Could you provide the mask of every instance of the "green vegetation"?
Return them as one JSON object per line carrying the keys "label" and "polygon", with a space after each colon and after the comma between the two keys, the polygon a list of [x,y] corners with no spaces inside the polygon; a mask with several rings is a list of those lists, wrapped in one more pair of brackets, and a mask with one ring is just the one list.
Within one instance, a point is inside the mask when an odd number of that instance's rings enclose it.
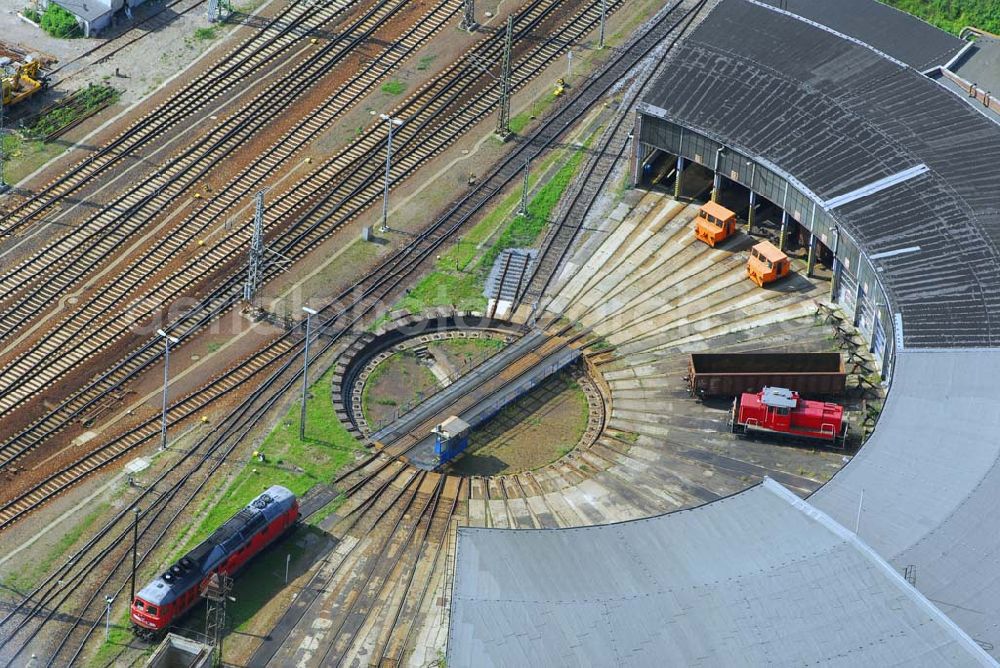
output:
{"label": "green vegetation", "polygon": [[[103,641],[93,658],[89,661],[88,665],[94,667],[102,667],[111,665],[117,655],[121,653],[122,649],[130,644],[134,637],[131,630],[127,612],[115,620],[109,631],[108,639]],[[100,633],[103,637],[103,627]]]}
{"label": "green vegetation", "polygon": [[26,7],[22,12],[22,16],[35,23],[39,24],[41,20],[41,14],[35,8],[31,7]]}
{"label": "green vegetation", "polygon": [[963,27],[971,25],[992,33],[1000,33],[1000,4],[995,0],[881,0],[887,4],[925,20],[934,25],[951,33],[958,34]]}
{"label": "green vegetation", "polygon": [[338,470],[348,463],[362,446],[341,424],[334,411],[329,391],[333,372],[331,368],[313,385],[307,403],[307,418],[306,439],[300,440],[298,436],[299,406],[295,404],[265,440],[258,450],[266,455],[266,462],[251,461],[237,475],[221,499],[211,501],[207,514],[187,541],[182,551],[189,549],[205,538],[257,495],[271,485],[283,485],[300,496],[317,484],[329,482]]}
{"label": "green vegetation", "polygon": [[[499,238],[480,256],[480,250],[505,222],[520,200],[520,192],[512,193],[478,223],[453,247],[438,259],[435,270],[418,282],[393,310],[404,309],[412,313],[420,313],[429,307],[450,305],[459,310],[484,310],[487,301],[482,293],[484,279],[496,257],[506,248],[528,246],[534,243],[572,178],[583,156],[583,149],[579,149],[570,158],[540,190],[529,203],[527,216],[518,216],[504,229]],[[529,187],[536,183],[539,176],[545,174],[556,158],[551,155],[534,168],[529,178]],[[479,261],[472,267],[478,255]]]}
{"label": "green vegetation", "polygon": [[[418,359],[417,355],[411,350],[404,350],[394,354],[378,364],[366,380],[362,393],[362,413],[370,424],[376,424],[386,418],[386,411],[372,411],[373,405],[384,406],[411,406],[421,401],[424,397],[437,391],[439,384],[432,371]],[[386,381],[380,385],[382,379]]]}
{"label": "green vegetation", "polygon": [[53,108],[32,122],[25,130],[26,137],[44,139],[93,114],[99,110],[116,102],[120,99],[120,91],[106,85],[99,85],[91,84],[79,91],[71,98],[67,99],[66,104],[62,104]]}
{"label": "green vegetation", "polygon": [[597,337],[593,342],[589,344],[592,351],[595,352],[601,352],[612,349],[614,347],[603,337]]}
{"label": "green vegetation", "polygon": [[419,71],[423,71],[427,70],[432,62],[436,59],[436,55],[428,55],[420,58],[417,65],[416,69]]}
{"label": "green vegetation", "polygon": [[0,136],[0,148],[3,152],[4,157],[9,158],[17,155],[21,152],[24,141],[22,137],[16,133],[10,132]]}
{"label": "green vegetation", "polygon": [[82,535],[110,505],[106,503],[102,503],[68,529],[50,549],[41,554],[29,566],[11,574],[4,580],[4,585],[20,592],[25,593],[35,588],[40,580],[52,571],[54,566],[79,540]]}
{"label": "green vegetation", "polygon": [[397,80],[393,80],[385,83],[381,87],[381,92],[391,95],[400,95],[406,88],[405,84]]}
{"label": "green vegetation", "polygon": [[317,526],[332,514],[336,512],[345,502],[347,497],[343,494],[339,494],[336,498],[308,518],[307,523],[313,526]]}
{"label": "green vegetation", "polygon": [[510,128],[513,133],[520,134],[532,119],[542,114],[557,98],[552,93],[548,93],[537,101],[533,101],[530,113],[528,112],[523,112],[512,117],[510,121]]}
{"label": "green vegetation", "polygon": [[76,38],[82,36],[82,31],[75,16],[59,5],[50,1],[41,17],[40,26],[45,32],[54,37],[61,38]]}
{"label": "green vegetation", "polygon": [[252,559],[235,580],[233,594],[235,601],[227,605],[227,616],[232,628],[237,632],[246,630],[252,617],[274,599],[285,586],[284,577],[287,558],[289,567],[289,582],[303,573],[313,563],[319,551],[329,544],[330,538],[326,533],[312,525],[299,527],[287,538],[266,549]]}
{"label": "green vegetation", "polygon": [[549,220],[552,213],[565,192],[581,161],[588,141],[583,148],[578,149],[558,171],[549,182],[545,184],[528,204],[526,215],[518,215],[503,232],[498,240],[481,258],[480,265],[485,268],[491,267],[498,255],[507,248],[527,247],[533,245]]}
{"label": "green vegetation", "polygon": [[216,27],[203,27],[197,28],[194,32],[194,36],[195,40],[204,41],[209,41],[215,39],[217,35]]}

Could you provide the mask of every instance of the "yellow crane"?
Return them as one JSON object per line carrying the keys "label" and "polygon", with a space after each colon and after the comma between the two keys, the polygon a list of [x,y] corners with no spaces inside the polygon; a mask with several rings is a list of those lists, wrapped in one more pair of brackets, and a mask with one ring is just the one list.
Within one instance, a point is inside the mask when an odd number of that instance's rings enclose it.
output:
{"label": "yellow crane", "polygon": [[2,93],[2,105],[7,106],[12,106],[29,98],[44,87],[46,83],[45,77],[40,76],[40,62],[29,56],[23,63],[14,61],[6,57],[0,58],[0,93]]}

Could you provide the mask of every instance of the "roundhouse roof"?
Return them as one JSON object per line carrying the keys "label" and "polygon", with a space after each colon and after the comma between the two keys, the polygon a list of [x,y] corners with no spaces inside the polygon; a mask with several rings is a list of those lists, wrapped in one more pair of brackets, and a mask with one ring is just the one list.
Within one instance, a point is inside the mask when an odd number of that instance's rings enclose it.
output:
{"label": "roundhouse roof", "polygon": [[[892,312],[902,315],[904,345],[897,352],[892,386],[874,435],[845,468],[807,501],[794,507],[840,538],[837,526],[859,529],[852,550],[872,549],[898,571],[913,566],[917,589],[979,644],[1000,653],[1000,460],[1000,213],[1000,125],[916,69],[921,59],[865,43],[841,23],[837,31],[751,0],[723,0],[667,61],[664,74],[639,110],[693,129],[792,175],[854,237],[876,267],[890,297]],[[756,560],[762,532],[780,564],[793,563],[786,550],[828,539],[771,507],[767,485],[705,506],[652,520],[645,526],[665,533],[664,544],[619,525],[547,532],[461,530],[449,651],[460,665],[465,657],[509,657],[536,649],[559,665],[605,638],[621,663],[639,663],[649,648],[698,665],[753,663],[756,651],[775,664],[805,663],[799,624],[807,623],[821,598],[843,612],[859,604],[858,619],[887,602],[888,590],[875,587],[874,598],[861,606],[856,587],[872,580],[869,557],[817,549],[798,562],[803,570],[748,584],[746,559]],[[973,649],[964,659],[936,656],[951,640],[920,656],[881,654],[898,637],[891,631],[872,643],[868,625],[835,621],[835,639],[820,636],[808,657],[853,665],[945,665],[984,658]],[[659,600],[664,582],[698,584],[700,596]],[[922,644],[938,631],[925,624],[899,633]],[[728,604],[746,617],[719,603],[721,582],[744,594]],[[826,569],[841,562],[854,564],[840,581],[826,580]],[[749,660],[726,654],[744,642]],[[909,36],[916,41],[927,27],[920,23]],[[669,620],[654,627],[645,621],[658,615]],[[842,651],[824,653],[826,641]],[[739,550],[722,547],[724,540],[743,547]],[[741,635],[746,622],[754,634]],[[556,574],[546,563],[562,565]]]}
{"label": "roundhouse roof", "polygon": [[[723,0],[675,53],[641,110],[682,124],[776,165],[802,183],[829,209],[871,257],[886,254],[875,263],[902,319],[906,347],[989,346],[1000,344],[1000,162],[1000,126],[937,82],[876,50],[806,21],[749,0]],[[909,171],[921,172],[870,195],[838,199]],[[731,36],[723,44],[715,37],[721,33]],[[914,252],[894,254],[901,249],[918,249]]]}

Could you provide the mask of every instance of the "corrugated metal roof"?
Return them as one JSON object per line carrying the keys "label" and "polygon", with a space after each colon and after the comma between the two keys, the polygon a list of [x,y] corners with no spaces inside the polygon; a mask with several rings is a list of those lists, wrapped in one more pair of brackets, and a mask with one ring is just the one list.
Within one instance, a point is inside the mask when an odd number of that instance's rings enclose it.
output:
{"label": "corrugated metal roof", "polygon": [[919,70],[944,64],[964,46],[964,41],[910,15],[875,0],[759,0],[765,4],[772,5],[826,26],[866,43]]}
{"label": "corrugated metal roof", "polygon": [[[880,260],[884,282],[904,320],[906,346],[987,346],[1000,344],[1000,290],[1000,160],[1000,125],[969,107],[963,99],[913,69],[893,63],[870,50],[793,17],[741,0],[724,0],[677,50],[646,103],[665,117],[717,139],[793,175],[821,201],[829,201],[924,164],[930,171],[838,207],[833,214],[870,255],[918,245],[923,252]],[[716,37],[719,33],[731,36],[722,46]]]}
{"label": "corrugated metal roof", "polygon": [[933,666],[992,665],[988,655],[851,533],[771,480],[737,495],[691,510],[620,524],[572,529],[507,531],[463,528],[459,531],[448,654],[449,666],[553,666],[606,665],[690,666],[825,665]]}

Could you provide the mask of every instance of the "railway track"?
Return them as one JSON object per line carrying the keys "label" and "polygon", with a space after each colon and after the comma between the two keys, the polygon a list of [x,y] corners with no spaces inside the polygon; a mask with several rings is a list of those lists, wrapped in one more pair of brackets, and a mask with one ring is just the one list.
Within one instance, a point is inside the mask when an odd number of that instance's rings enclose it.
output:
{"label": "railway track", "polygon": [[[138,319],[131,317],[124,321],[98,321],[92,318],[63,334],[52,345],[42,346],[26,355],[17,373],[0,376],[6,384],[6,394],[0,401],[0,410],[8,412],[19,406],[53,380],[95,354],[100,346],[126,333]],[[351,188],[362,166],[366,164],[362,205],[346,199],[353,207],[336,219],[329,213],[315,221],[315,208],[306,213],[288,234],[291,238],[283,244],[272,241],[271,246],[288,259],[299,259],[380,196],[381,169],[369,163],[377,161],[380,142],[369,137],[357,140],[365,150],[347,150],[350,160],[334,158],[317,172],[321,182],[338,184],[336,175],[350,174],[350,182],[340,189]],[[0,468],[39,444],[38,434],[49,435],[66,423],[55,415],[77,417],[96,400],[157,361],[160,353],[155,341],[151,340],[52,412],[0,445]],[[230,273],[208,297],[168,327],[172,334],[183,339],[190,337],[240,299],[242,276]],[[175,291],[191,286],[198,276],[210,275],[240,261],[242,254],[241,235],[233,234],[196,259],[181,267],[172,278],[160,284]],[[464,66],[455,65],[429,86],[429,102],[418,93],[402,105],[401,109],[418,111],[427,124],[441,113],[441,91],[460,85],[467,88],[473,85],[467,78],[479,71],[467,61]],[[464,104],[465,98],[453,92],[450,99],[458,102],[459,109],[449,131],[452,140],[487,115],[496,101],[492,90],[478,91],[478,105]],[[399,155],[409,156],[412,150],[420,154],[409,158],[405,174],[396,175],[398,181],[442,150],[445,140],[432,144],[420,141],[420,134],[403,133]],[[523,59],[526,71],[516,85],[523,85],[529,77],[537,75],[559,52],[550,43],[544,43]],[[558,4],[537,2],[529,6],[528,22],[536,26]],[[582,23],[575,30],[584,35],[600,18],[591,6],[579,14]],[[159,292],[151,292],[136,299],[137,304],[166,302],[170,297]],[[499,38],[492,38],[475,53],[499,53]],[[281,204],[289,211],[302,200],[290,203],[283,196],[274,206]],[[272,277],[281,269],[273,264],[265,274]],[[299,192],[293,189],[287,193],[288,199]],[[108,292],[103,291],[99,296],[106,301]],[[109,310],[97,304],[98,313]]]}
{"label": "railway track", "polygon": [[229,51],[211,68],[197,76],[177,95],[159,105],[112,140],[53,180],[9,211],[0,222],[0,234],[9,234],[23,227],[54,207],[94,178],[129,157],[138,158],[138,150],[164,135],[166,131],[191,118],[211,102],[232,91],[235,86],[274,62],[314,30],[345,14],[356,4],[356,0],[341,0],[328,3],[290,3],[255,34]]}
{"label": "railway track", "polygon": [[[445,238],[436,236],[451,222],[456,230],[517,177],[526,153],[537,153],[556,141],[567,126],[627,72],[638,58],[626,60],[627,50],[610,64],[592,86],[582,89],[564,108],[537,131],[530,141],[521,146],[473,191],[458,203],[430,229],[375,270],[374,275],[392,271],[394,265],[404,265],[413,270],[411,258],[420,254],[420,247],[436,248]],[[6,444],[4,449],[5,463],[9,463],[32,449],[49,436],[97,405],[114,391],[115,384],[109,384],[88,395],[80,395],[66,402],[46,418],[38,421]],[[9,502],[0,512],[12,509],[6,514],[0,529],[17,520],[65,488],[54,489],[32,498],[35,505],[22,503],[23,494]],[[77,462],[79,472],[97,470],[153,438],[155,420],[149,420],[143,427],[147,433],[130,448],[121,448],[111,457],[101,457],[105,461]],[[348,306],[347,311],[361,311],[361,300],[375,291],[362,283],[341,295],[337,303]],[[635,42],[642,53],[648,52],[657,41],[656,26],[669,35],[676,25],[664,26],[662,21]],[[212,383],[195,393],[205,397],[195,405],[206,405],[219,396],[218,387]],[[172,424],[182,419],[187,414],[172,407],[170,417]],[[153,341],[143,349],[155,360],[158,348]],[[206,321],[214,317],[211,312],[203,316]],[[74,484],[63,477],[64,486]],[[73,482],[86,476],[78,475]],[[40,484],[31,491],[38,492]],[[351,298],[360,293],[362,298]]]}
{"label": "railway track", "polygon": [[[408,4],[405,0],[379,0],[333,40],[314,50],[301,65],[297,76],[289,81],[283,78],[273,81],[239,109],[158,168],[155,173],[121,194],[83,224],[0,279],[0,336],[9,337],[21,329],[115,255],[125,242],[137,235],[165,213],[182,206],[191,189],[218,167],[219,160],[245,144],[297,100],[310,91]],[[415,43],[420,44],[457,11],[458,5],[452,0],[446,0],[437,7],[443,17],[422,17],[427,23],[428,31],[419,31]],[[370,70],[365,70],[355,79],[368,89],[374,86]],[[282,153],[272,148],[271,157]],[[0,412],[6,408],[0,399]]]}
{"label": "railway track", "polygon": [[[353,301],[346,299],[327,307],[321,327],[320,354],[328,350],[375,306],[377,294],[387,294],[434,257],[433,253],[505,187],[517,181],[524,158],[522,151],[542,150],[556,143],[571,122],[581,117],[594,101],[606,92],[658,41],[655,37],[673,32],[674,17],[667,13],[630,47],[616,58],[588,88],[578,93],[532,136],[532,141],[512,153],[474,190],[459,201],[426,232],[384,262],[371,275],[344,295],[354,295]],[[301,380],[293,364],[294,352],[290,350],[278,367],[232,412],[187,452],[182,454],[177,467],[167,471],[144,492],[135,503],[151,504],[141,517],[151,520],[142,528],[143,560],[147,558],[169,528],[251,428],[291,388]],[[14,633],[0,640],[1,651],[21,632],[34,637],[43,624],[30,623],[43,603],[54,612],[64,606],[70,594],[86,581],[94,593],[82,606],[83,610],[103,609],[103,601],[95,603],[98,592],[115,591],[107,586],[114,576],[121,582],[118,593],[128,584],[122,566],[128,553],[119,549],[120,558],[110,553],[128,542],[131,512],[126,508],[82,550],[70,558],[45,584],[31,593],[19,607],[0,620],[0,629],[17,617],[28,615],[28,621],[18,621]],[[347,485],[351,476],[360,473],[362,479],[349,484],[354,493],[366,489],[367,469],[386,471],[392,464],[372,455],[336,480]],[[196,471],[205,476],[166,523],[154,527],[155,513],[163,513],[182,488],[189,491]],[[190,459],[199,463],[172,484],[169,493],[155,488]],[[69,662],[75,660],[102,620],[94,613],[96,619],[85,633],[76,635],[79,645]],[[105,558],[113,561],[107,576],[99,581],[86,579]],[[396,656],[401,656],[413,631],[412,625],[389,638],[405,639]],[[51,662],[55,661],[80,623],[68,630]],[[418,586],[409,601],[422,599],[428,591]],[[409,583],[423,582],[426,566],[420,577],[409,576]],[[22,638],[19,654],[31,640]],[[110,548],[100,548],[101,540],[109,541]],[[652,44],[645,44],[642,38],[649,38]],[[113,527],[125,527],[118,533]]]}
{"label": "railway track", "polygon": [[[597,148],[591,158],[585,172],[586,178],[577,180],[569,194],[568,203],[562,206],[555,224],[549,228],[541,245],[540,255],[531,266],[526,289],[516,300],[512,310],[522,303],[527,303],[537,306],[561,266],[582,229],[587,216],[606,187],[629,146],[632,138],[628,115],[644,89],[645,85],[635,85],[623,101],[614,121],[605,130]],[[692,13],[685,25],[680,28],[682,34],[697,15]],[[652,67],[653,72],[660,68]]]}
{"label": "railway track", "polygon": [[[391,280],[393,272],[414,271],[419,264],[412,261],[414,257],[426,257],[517,177],[526,152],[539,152],[556,141],[569,124],[621,78],[639,58],[625,60],[626,51],[608,66],[592,87],[583,89],[527,142],[500,164],[482,184],[456,204],[426,232],[380,265],[369,278],[342,294],[335,304],[347,312],[364,313],[364,309],[378,303],[385,293],[378,290],[383,272]],[[0,508],[0,530],[16,521],[69,486],[154,438],[156,419],[151,419],[128,434],[135,443],[129,447],[114,447],[115,451],[86,456]],[[60,407],[65,413],[35,422],[20,438],[9,441],[4,449],[5,463],[9,463],[32,449],[46,438],[109,396],[114,389],[112,384],[89,396],[85,395]],[[184,405],[205,406],[223,394],[220,390],[228,375],[209,384],[170,408],[170,423],[178,422],[191,413],[183,409]],[[646,54],[657,41],[655,27],[636,41],[641,53]],[[270,350],[270,346],[236,368],[246,369]],[[284,354],[286,359],[299,351],[296,343]],[[155,360],[155,341],[144,347]],[[60,485],[45,485],[57,477],[61,479]],[[286,345],[291,336],[290,332],[280,339]],[[676,26],[670,25],[666,33],[670,34]],[[209,313],[202,317],[209,320],[213,315]],[[662,21],[655,26],[665,29]],[[199,396],[192,404],[184,404]]]}

